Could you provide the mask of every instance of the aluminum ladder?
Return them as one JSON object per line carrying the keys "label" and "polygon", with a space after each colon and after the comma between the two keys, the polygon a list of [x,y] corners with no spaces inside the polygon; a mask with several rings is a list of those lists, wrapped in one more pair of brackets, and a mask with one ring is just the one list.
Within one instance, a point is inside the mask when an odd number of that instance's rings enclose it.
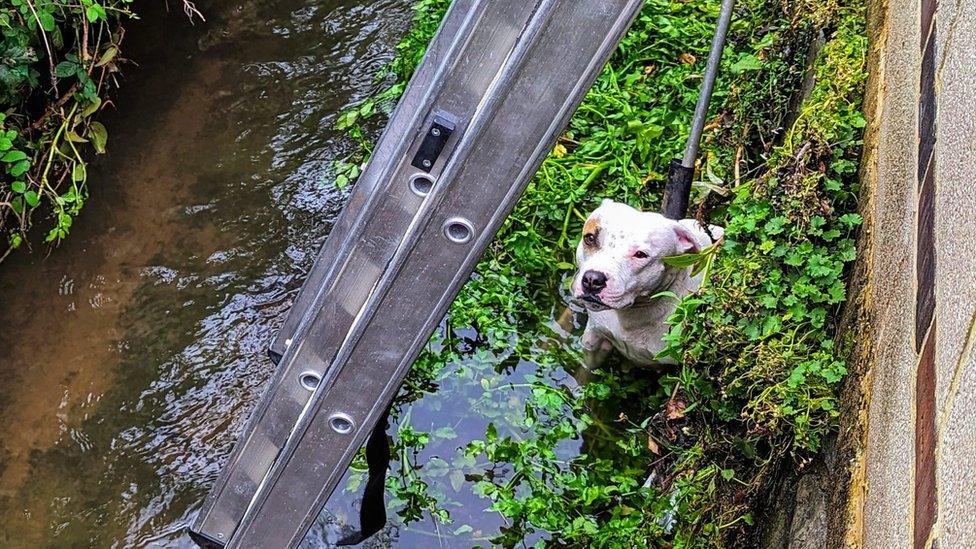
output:
{"label": "aluminum ladder", "polygon": [[[641,8],[644,0],[454,0],[400,101],[269,352],[278,368],[190,530],[194,541],[206,547],[295,547],[302,541],[364,441],[383,418],[408,371],[453,300]],[[670,217],[681,217],[687,207],[694,162],[734,0],[724,0],[684,159],[671,164],[663,211]]]}

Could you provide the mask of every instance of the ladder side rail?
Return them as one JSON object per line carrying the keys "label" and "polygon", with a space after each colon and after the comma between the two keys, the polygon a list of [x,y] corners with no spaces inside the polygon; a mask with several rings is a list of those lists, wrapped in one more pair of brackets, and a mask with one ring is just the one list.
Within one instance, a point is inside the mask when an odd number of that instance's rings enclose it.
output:
{"label": "ladder side rail", "polygon": [[[291,430],[292,425],[306,405],[311,393],[298,387],[293,381],[300,373],[287,368],[279,368],[250,420],[231,457],[206,501],[192,529],[205,537],[226,543],[242,516],[260,481],[266,473]],[[371,217],[364,215],[370,208],[354,209],[355,204],[343,214],[343,219],[351,219],[346,236],[355,234],[357,222]],[[413,145],[415,130],[402,135],[388,133],[400,147],[396,157],[402,157]],[[464,0],[458,0],[455,13],[463,15],[470,28],[482,12],[467,7]],[[436,43],[430,50],[436,55],[445,50],[444,59],[458,59],[457,47],[439,48]],[[323,372],[327,369],[328,360],[320,360],[304,365],[305,369]],[[346,265],[341,259],[343,252],[338,251],[327,272]],[[451,37],[451,44],[466,43],[471,34],[458,32],[459,36]],[[332,241],[359,244],[351,238],[341,239],[341,230]],[[414,119],[424,116],[424,111],[418,109],[414,112],[403,111]],[[366,198],[383,197],[385,193],[375,192]],[[321,312],[321,308],[312,306],[309,312]],[[422,99],[427,100],[432,92],[428,89]],[[317,297],[316,301],[326,300],[327,296]],[[420,73],[419,78],[428,77],[425,73]],[[411,221],[409,215],[403,223]]]}

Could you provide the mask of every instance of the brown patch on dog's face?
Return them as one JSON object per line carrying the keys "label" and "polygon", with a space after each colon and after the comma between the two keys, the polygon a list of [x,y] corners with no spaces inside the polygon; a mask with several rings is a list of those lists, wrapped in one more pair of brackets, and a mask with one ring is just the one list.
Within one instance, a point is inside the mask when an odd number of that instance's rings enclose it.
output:
{"label": "brown patch on dog's face", "polygon": [[599,219],[595,217],[592,217],[585,222],[583,229],[583,245],[588,248],[593,248],[597,247],[600,228],[600,223]]}

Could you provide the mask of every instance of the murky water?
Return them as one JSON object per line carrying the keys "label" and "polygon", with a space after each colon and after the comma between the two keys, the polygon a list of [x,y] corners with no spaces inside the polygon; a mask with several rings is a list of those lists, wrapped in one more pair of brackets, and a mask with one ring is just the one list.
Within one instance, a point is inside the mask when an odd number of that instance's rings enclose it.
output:
{"label": "murky water", "polygon": [[[114,114],[106,115],[111,151],[92,168],[92,197],[69,240],[47,258],[42,247],[32,255],[18,254],[0,268],[0,543],[4,547],[177,545],[271,373],[264,351],[341,205],[345,196],[331,186],[331,161],[352,150],[348,138],[330,129],[337,113],[379,89],[376,77],[409,25],[411,0],[252,0],[197,2],[209,22],[190,27],[172,0],[173,13],[164,13],[165,2],[154,0],[139,6],[144,21],[131,25],[125,54],[139,63],[126,69]],[[410,545],[432,540],[422,523],[410,528],[391,527],[384,538]],[[354,493],[342,493],[328,506],[340,523],[355,514]]]}

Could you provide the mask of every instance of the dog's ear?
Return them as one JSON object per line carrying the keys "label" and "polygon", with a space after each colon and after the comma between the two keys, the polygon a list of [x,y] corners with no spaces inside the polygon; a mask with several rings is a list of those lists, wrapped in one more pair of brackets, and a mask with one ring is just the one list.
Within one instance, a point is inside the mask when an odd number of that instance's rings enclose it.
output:
{"label": "dog's ear", "polygon": [[696,253],[700,252],[700,248],[693,232],[686,226],[679,222],[674,222],[673,226],[677,243],[677,252],[680,254]]}
{"label": "dog's ear", "polygon": [[615,203],[616,202],[609,198],[604,198],[601,202],[600,207],[610,205]]}

